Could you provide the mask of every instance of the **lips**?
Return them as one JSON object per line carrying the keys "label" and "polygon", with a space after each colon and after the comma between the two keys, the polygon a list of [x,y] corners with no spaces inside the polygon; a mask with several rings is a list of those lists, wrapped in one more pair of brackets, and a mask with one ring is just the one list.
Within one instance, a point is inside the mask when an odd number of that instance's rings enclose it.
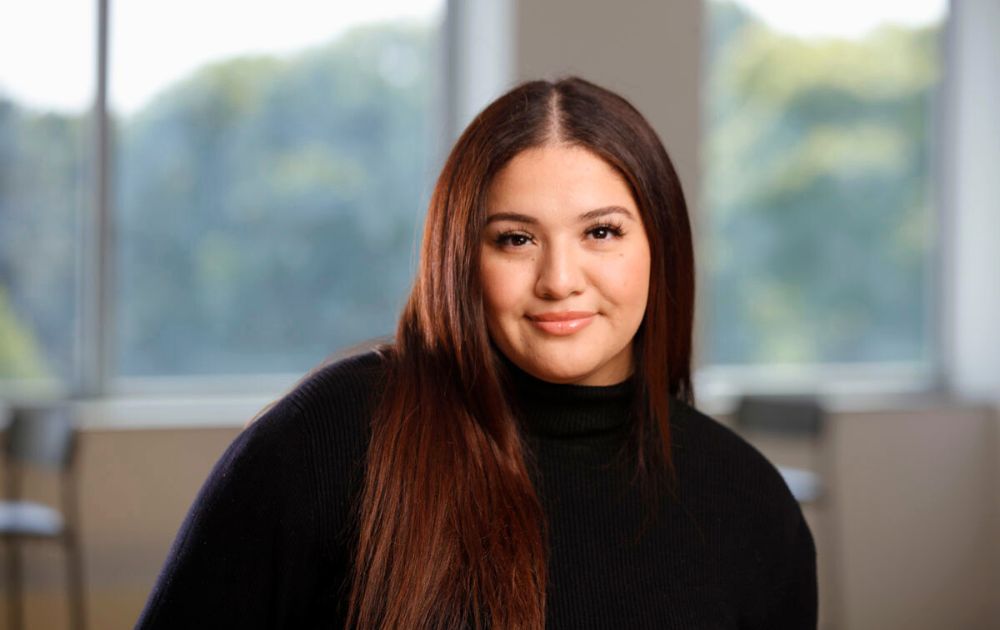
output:
{"label": "lips", "polygon": [[537,328],[549,334],[559,336],[571,335],[583,329],[592,322],[596,314],[592,312],[578,311],[568,311],[566,312],[552,312],[530,315],[526,318]]}

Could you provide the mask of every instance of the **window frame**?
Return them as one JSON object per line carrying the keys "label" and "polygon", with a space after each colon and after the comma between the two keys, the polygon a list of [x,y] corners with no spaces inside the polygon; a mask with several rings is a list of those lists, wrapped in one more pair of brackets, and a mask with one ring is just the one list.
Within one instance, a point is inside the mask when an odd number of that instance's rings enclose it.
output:
{"label": "window frame", "polygon": [[[82,217],[81,252],[77,275],[78,297],[75,321],[77,338],[73,381],[66,383],[35,383],[0,381],[0,395],[6,395],[8,388],[14,392],[30,392],[29,397],[69,396],[88,399],[144,396],[177,396],[181,399],[210,396],[215,392],[224,392],[223,397],[258,394],[262,391],[280,392],[298,379],[302,374],[260,373],[244,375],[169,376],[136,377],[116,375],[114,359],[116,355],[116,267],[117,238],[114,201],[115,174],[112,136],[114,129],[109,104],[109,80],[110,0],[95,0],[98,27],[96,35],[96,80],[92,114],[94,122],[93,153],[94,167],[90,183],[93,202]],[[431,102],[444,101],[445,117],[431,123],[449,131],[457,110],[452,103],[469,101],[467,94],[453,94],[454,81],[447,62],[454,56],[452,40],[468,37],[463,33],[476,25],[482,31],[484,20],[497,15],[495,7],[492,14],[472,15],[478,22],[453,25],[455,8],[462,5],[454,0],[445,0],[442,4],[444,13],[441,28],[445,40],[437,74],[442,79]],[[433,147],[440,163],[444,147]],[[499,0],[486,4],[505,5],[508,0]]]}
{"label": "window frame", "polygon": [[[935,151],[930,173],[935,186],[937,235],[931,253],[932,360],[927,364],[882,364],[767,366],[699,365],[694,375],[699,402],[709,409],[723,414],[741,393],[817,391],[826,395],[835,408],[879,408],[938,403],[959,396],[983,397],[982,388],[963,386],[961,373],[973,363],[958,340],[967,310],[978,304],[969,298],[971,287],[991,283],[987,270],[969,269],[969,254],[956,244],[960,220],[987,227],[982,216],[970,218],[956,190],[961,180],[953,161],[958,157],[973,161],[977,156],[957,139],[965,92],[952,90],[970,62],[970,44],[962,40],[971,25],[990,15],[989,0],[953,0],[944,21],[944,39],[941,50],[944,78],[934,97],[931,135],[942,150]],[[98,69],[94,106],[95,162],[92,184],[94,202],[83,219],[83,243],[78,285],[77,356],[74,382],[61,384],[0,380],[0,395],[10,398],[70,396],[86,399],[85,426],[97,427],[199,425],[239,426],[247,421],[246,409],[257,408],[272,398],[260,394],[261,390],[278,394],[300,378],[301,374],[259,374],[240,376],[114,377],[113,365],[115,238],[110,192],[113,188],[107,77],[109,0],[97,0],[98,34],[96,61]],[[436,86],[441,103],[441,135],[450,142],[473,113],[513,82],[516,46],[516,3],[512,0],[490,0],[482,6],[447,0],[444,11],[441,85]],[[499,25],[500,31],[491,37],[501,48],[498,55],[461,56],[477,38],[473,36]],[[981,308],[1000,313],[1000,293],[978,297]],[[1000,38],[999,20],[978,31],[981,38]],[[993,401],[1000,390],[1000,353],[994,361]],[[992,251],[985,235],[974,244],[981,258]],[[955,289],[944,292],[958,282],[966,298],[952,303]],[[962,134],[975,135],[975,122],[963,121]],[[982,341],[1000,348],[1000,330]],[[992,189],[1000,199],[1000,181],[993,181]],[[993,102],[1000,102],[999,88],[992,93]],[[468,79],[475,76],[488,78],[476,84]],[[440,146],[439,164],[448,146]],[[961,279],[972,270],[977,277]],[[485,72],[474,63],[489,65]]]}
{"label": "window frame", "polygon": [[[947,368],[949,361],[949,315],[947,306],[942,303],[949,277],[945,270],[957,247],[946,238],[952,234],[951,224],[958,208],[950,207],[945,193],[951,184],[946,152],[935,151],[927,174],[933,216],[929,222],[934,228],[929,246],[928,303],[924,304],[931,326],[927,339],[929,355],[927,361],[899,362],[772,364],[731,365],[706,363],[699,355],[694,376],[696,392],[704,393],[711,406],[726,414],[733,408],[738,397],[745,394],[797,394],[806,392],[819,394],[833,406],[843,408],[883,408],[909,397],[930,402],[952,397],[952,389]],[[957,22],[953,17],[955,0],[951,1],[943,18],[940,51],[941,80],[932,92],[929,137],[936,146],[946,146],[953,123],[955,104],[949,101],[948,95],[954,63]],[[704,323],[697,328],[696,335],[708,333]],[[698,276],[703,286],[711,281],[706,274]],[[704,11],[711,0],[701,0]],[[703,63],[699,72],[706,71]]]}

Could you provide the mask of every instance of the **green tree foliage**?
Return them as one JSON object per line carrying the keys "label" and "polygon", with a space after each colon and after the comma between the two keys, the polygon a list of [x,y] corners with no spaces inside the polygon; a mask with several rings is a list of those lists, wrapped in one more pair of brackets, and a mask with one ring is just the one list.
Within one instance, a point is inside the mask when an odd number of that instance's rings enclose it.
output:
{"label": "green tree foliage", "polygon": [[29,110],[0,95],[0,378],[30,378],[67,379],[72,375],[76,293],[75,264],[78,251],[78,219],[86,198],[83,183],[86,176],[86,120],[82,117]]}
{"label": "green tree foliage", "polygon": [[4,288],[0,285],[0,377],[18,379],[34,379],[46,377],[49,373],[42,354],[35,337],[20,322],[13,311]]}
{"label": "green tree foliage", "polygon": [[[430,192],[433,158],[431,63],[434,31],[425,27],[381,25],[354,30],[329,44],[289,57],[237,58],[209,65],[166,90],[141,111],[116,122],[116,186],[118,370],[131,375],[301,371],[335,349],[391,331],[412,276],[418,226]],[[712,1],[707,45],[705,198],[710,221],[699,250],[712,290],[703,296],[711,363],[914,360],[924,358],[931,213],[928,188],[929,108],[938,73],[936,30],[883,29],[860,41],[804,41],[774,33],[731,4]],[[70,376],[79,210],[87,204],[88,127],[85,118],[30,111],[0,97],[0,376]]]}
{"label": "green tree foliage", "polygon": [[712,280],[705,302],[710,360],[714,363],[917,361],[926,359],[931,205],[929,181],[931,99],[938,77],[936,29],[909,30],[884,27],[859,40],[803,40],[773,32],[729,2],[711,2],[708,59],[704,196],[710,226],[702,260]]}
{"label": "green tree foliage", "polygon": [[120,244],[120,366],[126,374],[176,374],[301,371],[333,351],[369,337],[391,333],[411,277],[411,256],[415,249],[415,227],[428,198],[430,157],[431,30],[405,26],[381,26],[358,29],[328,45],[290,58],[240,58],[208,66],[163,94],[145,110],[121,125],[118,169]]}
{"label": "green tree foliage", "polygon": [[[417,225],[428,198],[431,155],[432,29],[422,26],[383,24],[354,29],[331,43],[287,58],[238,58],[211,64],[163,92],[141,111],[117,122],[116,161],[117,308],[115,337],[120,372],[136,375],[301,371],[338,348],[391,331],[410,280]],[[55,369],[49,377],[71,378],[80,212],[89,190],[84,157],[90,150],[83,117],[32,111],[0,98],[0,284],[11,296],[0,318],[0,378],[40,373],[43,355]]]}

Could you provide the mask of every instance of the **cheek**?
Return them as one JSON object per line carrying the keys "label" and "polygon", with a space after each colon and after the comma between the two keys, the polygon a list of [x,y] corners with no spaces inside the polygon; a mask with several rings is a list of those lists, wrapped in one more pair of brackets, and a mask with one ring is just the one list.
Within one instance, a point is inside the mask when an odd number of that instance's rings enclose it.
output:
{"label": "cheek", "polygon": [[480,264],[480,277],[483,294],[484,308],[489,319],[497,320],[512,315],[520,306],[523,299],[523,280],[514,265],[507,264],[497,261],[491,261],[487,259]]}
{"label": "cheek", "polygon": [[607,287],[607,296],[623,309],[644,311],[648,294],[650,267],[649,254],[641,251],[622,254],[606,264],[602,268],[604,280],[603,284]]}

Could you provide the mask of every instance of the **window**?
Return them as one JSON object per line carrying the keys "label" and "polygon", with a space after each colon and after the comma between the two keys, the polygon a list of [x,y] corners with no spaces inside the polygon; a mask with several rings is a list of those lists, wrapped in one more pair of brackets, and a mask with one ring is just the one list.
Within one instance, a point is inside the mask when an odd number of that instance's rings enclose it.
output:
{"label": "window", "polygon": [[0,7],[0,381],[17,382],[20,394],[29,383],[33,388],[58,389],[73,380],[76,360],[78,281],[76,274],[81,220],[91,207],[90,185],[92,132],[88,114],[94,86],[94,73],[89,62],[95,46],[94,21],[81,3],[41,0],[27,3],[6,3]]}
{"label": "window", "polygon": [[[437,37],[444,11],[444,0],[409,2],[374,1],[355,6],[294,1],[246,4],[230,0],[207,3],[184,0],[161,5],[124,0],[110,0],[108,87],[113,152],[110,161],[112,246],[106,253],[113,281],[104,329],[112,378],[301,373],[338,349],[391,332],[411,278],[418,228],[432,185],[438,125],[431,108],[439,84]],[[0,121],[0,379],[51,373],[72,383],[80,378],[72,369],[76,237],[73,217],[91,197],[94,177],[84,169],[94,141],[83,129],[94,86],[66,80],[73,73],[93,76],[94,37],[85,30],[98,19],[86,11],[78,19],[58,21],[80,47],[46,47],[40,38],[3,39],[5,65],[1,67]],[[15,70],[32,72],[37,81],[76,89],[74,108],[46,114],[33,105],[31,92],[16,90]],[[0,12],[4,31],[32,33],[43,29],[25,22],[81,4],[50,1],[47,9],[34,2],[10,6]],[[33,60],[58,53],[67,60],[45,66]]]}
{"label": "window", "polygon": [[934,321],[935,194],[933,172],[936,90],[941,74],[941,28],[946,10],[945,1],[838,3],[784,3],[766,0],[709,0],[706,5],[704,167],[703,198],[706,212],[702,266],[707,282],[703,300],[705,363],[716,366],[867,364],[929,365],[936,360]]}

